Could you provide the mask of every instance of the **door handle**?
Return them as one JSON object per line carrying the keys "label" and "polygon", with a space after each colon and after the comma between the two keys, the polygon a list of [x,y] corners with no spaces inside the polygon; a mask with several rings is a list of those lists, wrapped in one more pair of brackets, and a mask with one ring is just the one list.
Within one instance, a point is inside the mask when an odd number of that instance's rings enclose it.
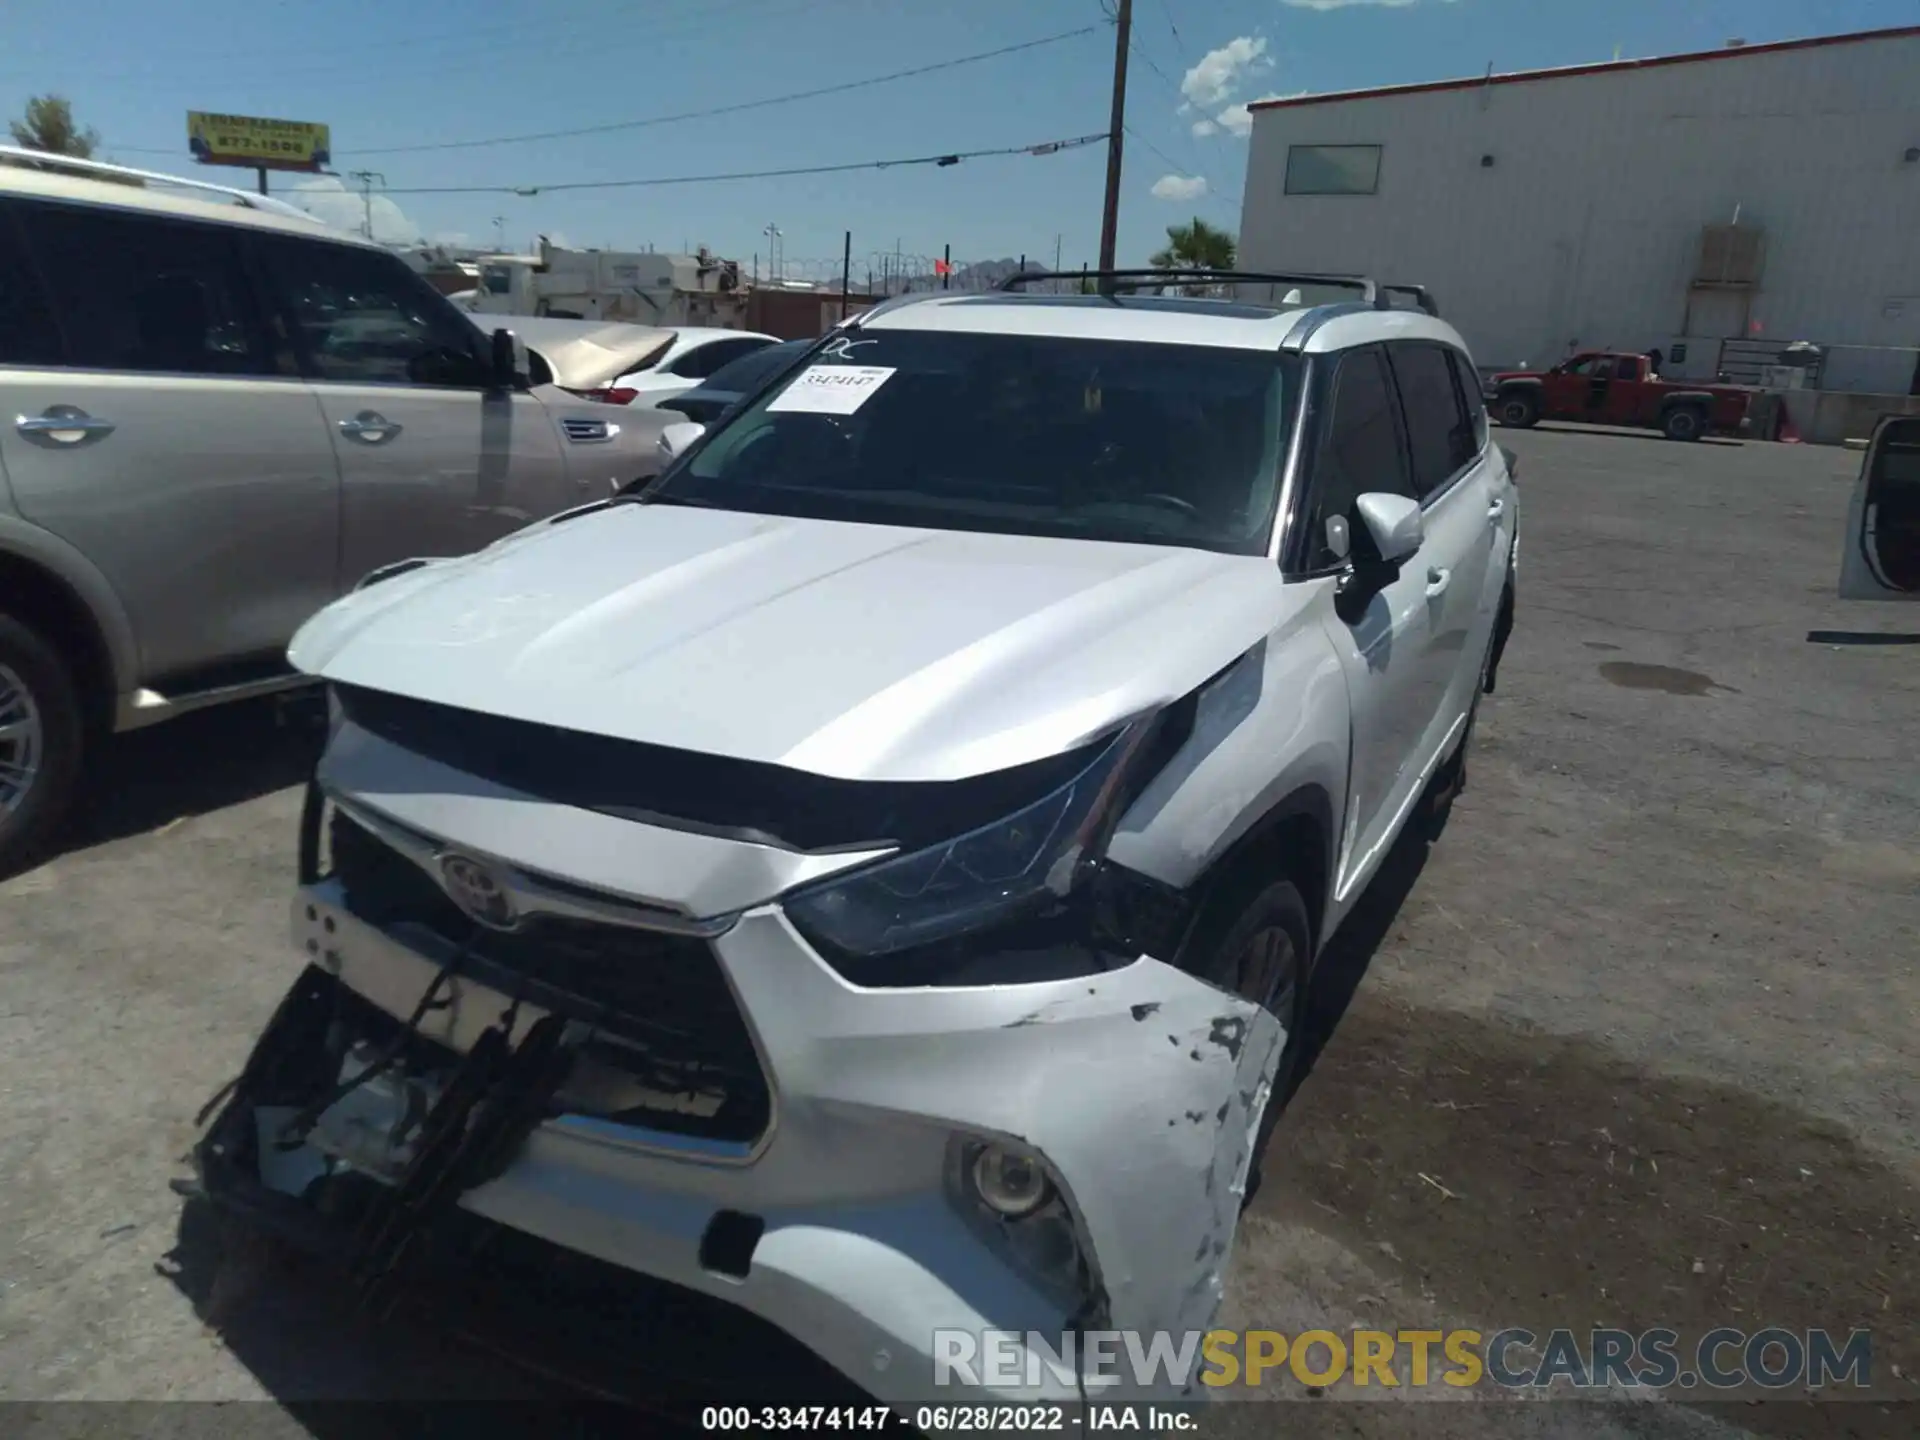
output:
{"label": "door handle", "polygon": [[372,411],[364,411],[351,418],[339,421],[337,426],[344,435],[367,444],[380,444],[400,433],[403,427]]}
{"label": "door handle", "polygon": [[64,447],[74,447],[103,437],[113,432],[116,427],[112,422],[92,416],[79,407],[64,404],[50,406],[38,416],[17,416],[15,427],[20,435],[33,441]]}
{"label": "door handle", "polygon": [[1503,499],[1495,498],[1488,504],[1487,514],[1490,519],[1496,519],[1504,514],[1505,504]]}
{"label": "door handle", "polygon": [[1430,567],[1427,573],[1427,584],[1424,592],[1428,598],[1434,598],[1443,594],[1449,585],[1451,577],[1451,570],[1443,567]]}

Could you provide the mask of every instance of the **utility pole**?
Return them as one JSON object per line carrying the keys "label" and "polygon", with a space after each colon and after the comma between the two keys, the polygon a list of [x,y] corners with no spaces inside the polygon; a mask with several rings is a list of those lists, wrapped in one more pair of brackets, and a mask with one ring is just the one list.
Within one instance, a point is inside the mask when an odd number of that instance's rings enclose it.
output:
{"label": "utility pole", "polygon": [[363,230],[366,238],[372,240],[374,236],[371,207],[372,185],[377,181],[383,188],[385,184],[384,174],[362,170],[349,173],[351,178],[361,183],[365,218]]}
{"label": "utility pole", "polygon": [[1130,41],[1132,0],[1117,0],[1116,41],[1105,194],[1099,255],[1099,269],[1106,270],[1114,269],[1121,181],[1126,89]]}
{"label": "utility pole", "polygon": [[951,273],[951,245],[947,244],[944,248],[941,272],[943,290],[950,289]]}
{"label": "utility pole", "polygon": [[769,271],[771,283],[777,285],[782,278],[781,268],[783,232],[771,221],[762,232],[769,237],[770,244],[769,257]]}
{"label": "utility pole", "polygon": [[848,293],[850,289],[851,249],[851,230],[844,232],[843,249],[842,288],[841,294],[840,317],[843,322],[848,318]]}
{"label": "utility pole", "polygon": [[493,221],[496,231],[496,252],[505,254],[505,234],[506,216],[494,216]]}

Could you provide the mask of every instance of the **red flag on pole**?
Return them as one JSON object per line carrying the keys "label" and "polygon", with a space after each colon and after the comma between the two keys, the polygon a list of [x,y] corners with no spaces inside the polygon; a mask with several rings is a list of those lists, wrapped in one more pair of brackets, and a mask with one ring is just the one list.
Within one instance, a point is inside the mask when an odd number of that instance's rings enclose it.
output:
{"label": "red flag on pole", "polygon": [[933,261],[934,274],[944,276],[950,274],[952,270],[950,262],[942,259],[937,259]]}

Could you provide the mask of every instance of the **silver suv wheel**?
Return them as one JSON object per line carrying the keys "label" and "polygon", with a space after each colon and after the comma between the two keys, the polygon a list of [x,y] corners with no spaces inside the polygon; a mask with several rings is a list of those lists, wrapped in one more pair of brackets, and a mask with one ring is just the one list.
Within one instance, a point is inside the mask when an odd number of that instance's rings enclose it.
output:
{"label": "silver suv wheel", "polygon": [[0,816],[19,810],[31,791],[39,769],[44,741],[40,711],[24,680],[10,667],[0,663]]}

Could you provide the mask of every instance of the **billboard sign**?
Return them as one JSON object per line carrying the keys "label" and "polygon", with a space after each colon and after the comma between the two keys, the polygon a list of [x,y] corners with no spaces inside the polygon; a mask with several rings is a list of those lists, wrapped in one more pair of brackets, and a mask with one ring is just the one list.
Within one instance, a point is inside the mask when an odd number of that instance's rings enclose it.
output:
{"label": "billboard sign", "polygon": [[189,147],[195,159],[204,164],[316,173],[331,163],[329,127],[323,124],[199,112],[188,112]]}

